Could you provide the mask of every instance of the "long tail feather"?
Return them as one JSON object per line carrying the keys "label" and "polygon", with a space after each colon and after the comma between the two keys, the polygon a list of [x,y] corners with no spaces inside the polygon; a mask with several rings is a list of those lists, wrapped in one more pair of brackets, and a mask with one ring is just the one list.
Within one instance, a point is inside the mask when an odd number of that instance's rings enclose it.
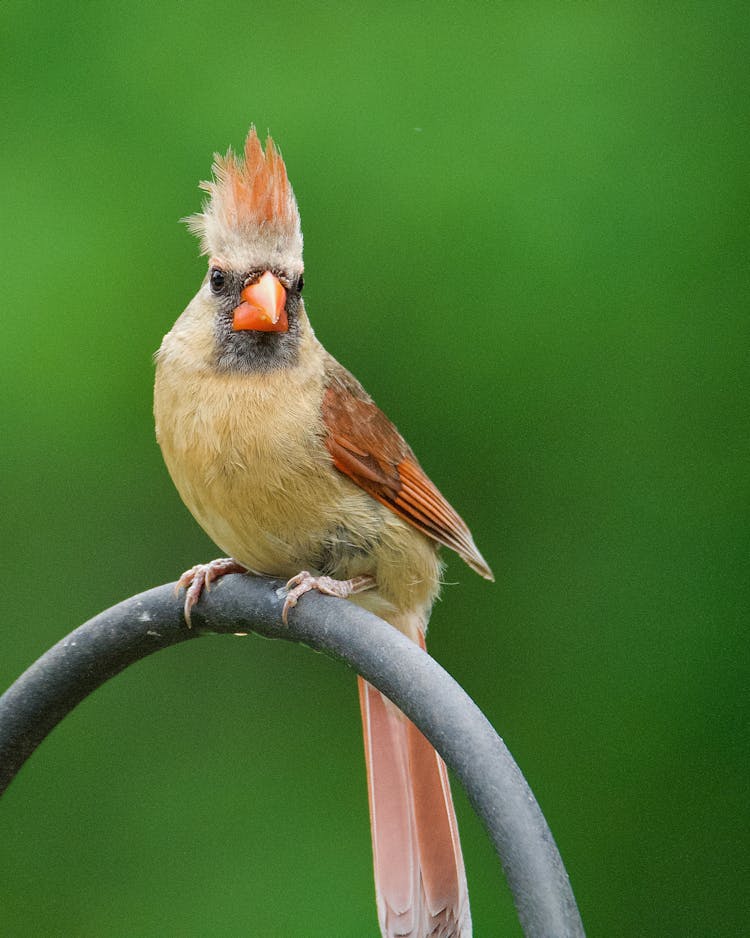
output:
{"label": "long tail feather", "polygon": [[365,745],[378,913],[382,935],[386,938],[471,938],[472,931],[465,874],[454,809],[445,765],[434,749],[412,723],[376,689],[360,678],[359,687]]}

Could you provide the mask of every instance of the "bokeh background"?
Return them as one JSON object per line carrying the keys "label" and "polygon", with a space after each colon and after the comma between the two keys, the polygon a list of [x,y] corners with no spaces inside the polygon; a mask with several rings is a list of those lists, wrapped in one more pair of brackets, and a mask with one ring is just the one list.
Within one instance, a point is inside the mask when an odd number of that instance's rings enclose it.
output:
{"label": "bokeh background", "polygon": [[[299,199],[306,238],[306,300],[319,337],[360,379],[409,439],[428,471],[466,518],[498,577],[491,587],[450,557],[444,596],[433,615],[430,650],[469,691],[505,738],[533,788],[558,841],[590,936],[747,934],[747,666],[748,116],[750,15],[745,3],[254,4],[232,3],[31,4],[6,1],[0,14],[2,316],[0,677],[3,688],[52,643],[92,614],[218,553],[181,505],[162,464],[151,426],[152,352],[199,285],[206,265],[179,218],[198,209],[213,151],[241,145],[251,120],[278,139]],[[62,724],[29,762],[3,799],[0,844],[0,934],[93,936],[375,936],[364,772],[354,675],[308,650],[261,640],[216,637],[158,654],[102,688]],[[510,897],[482,827],[456,791],[477,936],[520,935]]]}

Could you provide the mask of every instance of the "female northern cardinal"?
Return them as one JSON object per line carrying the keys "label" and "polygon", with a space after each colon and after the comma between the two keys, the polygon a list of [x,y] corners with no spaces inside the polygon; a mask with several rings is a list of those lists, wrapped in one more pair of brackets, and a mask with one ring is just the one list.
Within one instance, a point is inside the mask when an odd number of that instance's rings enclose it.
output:
{"label": "female northern cardinal", "polygon": [[[452,548],[482,577],[494,579],[465,524],[423,472],[409,446],[356,380],[316,341],[301,298],[303,283],[302,237],[297,204],[281,157],[270,137],[264,151],[252,127],[240,159],[231,152],[214,160],[214,181],[201,184],[211,197],[189,224],[210,258],[208,272],[198,292],[163,341],[157,356],[155,411],[157,436],[168,468],[181,497],[205,531],[232,557],[192,568],[179,581],[186,587],[186,618],[205,585],[227,572],[238,571],[290,578],[284,616],[310,588],[356,600],[422,645],[431,608],[439,588],[438,544]],[[463,861],[445,765],[424,737],[386,698],[360,678],[359,687],[364,729],[378,913],[383,936],[470,936],[471,924]]]}

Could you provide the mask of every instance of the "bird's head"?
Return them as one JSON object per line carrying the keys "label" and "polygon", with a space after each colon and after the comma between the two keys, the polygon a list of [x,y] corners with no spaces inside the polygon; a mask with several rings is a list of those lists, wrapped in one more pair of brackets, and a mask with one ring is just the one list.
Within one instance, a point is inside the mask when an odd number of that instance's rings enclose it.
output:
{"label": "bird's head", "polygon": [[282,157],[269,136],[263,149],[255,128],[250,128],[241,157],[229,150],[225,156],[215,155],[212,180],[200,184],[210,197],[203,206],[203,211],[186,220],[190,229],[200,237],[202,252],[209,257],[208,271],[201,289],[205,303],[213,310],[219,368],[223,370],[259,371],[293,362],[298,348],[300,330],[306,322],[300,294],[303,286],[302,238],[298,208]]}

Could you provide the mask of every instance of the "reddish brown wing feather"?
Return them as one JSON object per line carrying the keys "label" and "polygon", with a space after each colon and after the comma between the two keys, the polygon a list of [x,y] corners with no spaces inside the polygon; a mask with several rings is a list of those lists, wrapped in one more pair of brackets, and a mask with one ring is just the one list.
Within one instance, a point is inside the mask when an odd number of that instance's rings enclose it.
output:
{"label": "reddish brown wing feather", "polygon": [[370,495],[434,540],[456,551],[474,570],[487,579],[493,579],[491,571],[476,547],[467,526],[420,467],[413,453],[396,428],[372,401],[358,382],[337,363],[332,362],[328,387],[323,398],[322,414],[327,433],[326,444],[336,468],[350,478]]}

